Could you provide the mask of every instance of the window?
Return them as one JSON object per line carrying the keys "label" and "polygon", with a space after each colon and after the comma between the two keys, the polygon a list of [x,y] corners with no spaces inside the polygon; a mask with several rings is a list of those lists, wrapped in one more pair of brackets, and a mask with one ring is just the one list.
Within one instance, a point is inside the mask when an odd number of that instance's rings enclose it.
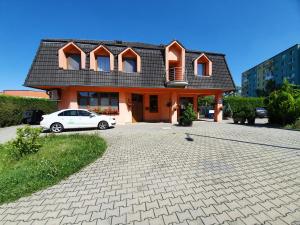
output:
{"label": "window", "polygon": [[131,73],[135,72],[140,73],[141,71],[141,58],[134,50],[130,48],[127,48],[120,53],[119,52],[118,59],[118,70],[124,72]]}
{"label": "window", "polygon": [[68,43],[58,50],[58,64],[59,68],[66,69],[74,70],[85,69],[86,55],[75,43],[72,42],[70,42]]}
{"label": "window", "polygon": [[67,56],[67,69],[74,70],[79,70],[81,68],[80,63],[81,65],[80,60],[81,62],[81,56],[76,54],[71,54]]}
{"label": "window", "polygon": [[78,116],[77,111],[78,110],[67,110],[63,112],[62,111],[59,115],[58,113],[58,116]]}
{"label": "window", "polygon": [[200,76],[204,75],[206,70],[206,65],[204,63],[200,63],[196,66],[198,66],[197,71],[198,74],[196,75]]}
{"label": "window", "polygon": [[86,108],[98,111],[101,113],[113,114],[117,114],[119,110],[119,94],[117,93],[103,92],[79,92],[78,95],[78,103],[80,108]]}
{"label": "window", "polygon": [[91,115],[91,113],[87,111],[82,110],[78,110],[78,115],[81,116],[87,116],[87,117]]}
{"label": "window", "polygon": [[108,56],[98,56],[97,59],[97,67],[98,71],[102,71],[109,72],[110,70],[110,57]]}
{"label": "window", "polygon": [[150,100],[149,98],[150,105],[149,110],[151,113],[155,113],[158,112],[158,96],[156,95],[150,95]]}
{"label": "window", "polygon": [[212,75],[212,63],[208,57],[204,54],[202,54],[194,60],[194,75],[196,76],[200,76],[200,77],[204,76],[208,76]]}
{"label": "window", "polygon": [[123,71],[126,72],[130,73],[134,72],[137,72],[137,64],[136,59],[126,58],[124,59],[123,60],[123,68],[124,66]]}

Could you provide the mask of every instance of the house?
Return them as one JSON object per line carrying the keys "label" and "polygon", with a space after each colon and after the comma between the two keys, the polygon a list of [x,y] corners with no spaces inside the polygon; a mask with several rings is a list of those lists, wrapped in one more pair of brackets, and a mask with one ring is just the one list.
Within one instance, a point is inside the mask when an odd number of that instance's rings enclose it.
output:
{"label": "house", "polygon": [[25,82],[25,86],[49,91],[52,99],[58,99],[59,109],[70,108],[87,108],[102,113],[114,115],[118,123],[127,123],[143,121],[163,121],[176,123],[188,103],[192,103],[196,111],[198,96],[215,95],[215,121],[222,121],[222,93],[234,90],[235,86],[225,59],[224,54],[190,50],[186,49],[179,41],[175,40],[166,45],[156,45],[132,42],[54,39],[46,39],[41,41],[40,45]]}
{"label": "house", "polygon": [[0,94],[12,96],[22,97],[35,98],[42,98],[49,99],[49,95],[44,91],[25,90],[3,90]]}

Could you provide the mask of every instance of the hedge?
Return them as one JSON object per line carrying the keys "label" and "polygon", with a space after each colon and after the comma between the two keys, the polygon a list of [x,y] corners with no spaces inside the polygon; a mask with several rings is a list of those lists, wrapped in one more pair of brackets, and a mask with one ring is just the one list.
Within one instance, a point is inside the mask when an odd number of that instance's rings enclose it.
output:
{"label": "hedge", "polygon": [[23,112],[27,110],[34,109],[36,109],[44,111],[45,113],[49,113],[53,112],[57,110],[57,103],[46,99],[29,98],[0,95],[0,127],[4,127],[8,126],[21,124],[21,121],[23,116]]}
{"label": "hedge", "polygon": [[264,107],[264,98],[260,97],[246,97],[234,96],[224,97],[224,105],[229,104],[233,113],[236,112],[238,112],[242,107],[249,106],[254,109],[258,107]]}

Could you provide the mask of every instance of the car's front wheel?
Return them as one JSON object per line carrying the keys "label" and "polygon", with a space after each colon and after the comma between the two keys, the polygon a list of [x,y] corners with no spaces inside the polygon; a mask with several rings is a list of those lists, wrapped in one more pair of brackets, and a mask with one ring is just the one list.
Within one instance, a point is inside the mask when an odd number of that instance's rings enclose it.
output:
{"label": "car's front wheel", "polygon": [[63,131],[63,129],[64,129],[62,124],[60,123],[53,123],[50,128],[50,130],[54,133],[59,133]]}
{"label": "car's front wheel", "polygon": [[100,121],[98,125],[98,127],[100,130],[104,130],[108,128],[109,126],[107,122],[105,121]]}

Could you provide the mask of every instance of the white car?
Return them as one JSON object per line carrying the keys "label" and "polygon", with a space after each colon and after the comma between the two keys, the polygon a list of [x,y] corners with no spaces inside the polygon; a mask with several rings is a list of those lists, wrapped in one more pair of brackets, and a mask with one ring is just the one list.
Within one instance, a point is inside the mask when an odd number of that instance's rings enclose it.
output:
{"label": "white car", "polygon": [[101,130],[103,130],[116,125],[116,121],[112,116],[102,115],[97,114],[84,109],[64,109],[66,110],[61,110],[47,115],[43,115],[40,124],[40,126],[46,130],[49,130],[55,133],[61,132],[65,129],[88,128],[98,127]]}

